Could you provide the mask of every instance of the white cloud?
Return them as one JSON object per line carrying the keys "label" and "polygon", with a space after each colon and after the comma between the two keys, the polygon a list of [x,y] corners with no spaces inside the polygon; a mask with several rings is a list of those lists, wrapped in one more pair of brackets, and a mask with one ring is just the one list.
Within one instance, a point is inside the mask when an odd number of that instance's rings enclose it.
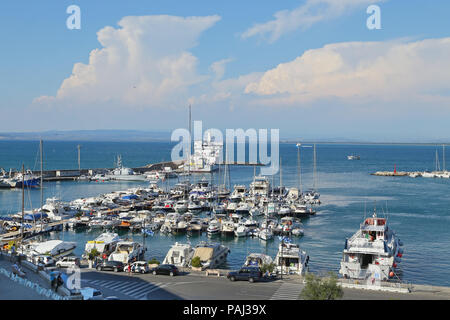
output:
{"label": "white cloud", "polygon": [[361,8],[365,5],[373,4],[385,0],[307,0],[304,4],[292,10],[285,10],[279,11],[274,14],[275,19],[264,23],[256,24],[247,30],[242,34],[242,38],[247,38],[257,36],[264,36],[268,35],[269,42],[273,42],[286,33],[301,29],[306,29],[321,21],[327,20],[338,17],[357,8]]}
{"label": "white cloud", "polygon": [[136,107],[171,107],[185,104],[189,96],[188,87],[205,81],[209,77],[200,75],[196,71],[198,60],[188,50],[197,45],[197,40],[202,33],[220,20],[220,16],[192,17],[179,17],[163,15],[157,16],[128,16],[120,20],[118,24],[120,28],[106,26],[97,33],[98,39],[103,48],[91,51],[88,64],[75,62],[71,76],[65,79],[54,97],[42,96],[35,99],[33,104],[46,105],[89,106],[93,104],[99,104]]}
{"label": "white cloud", "polygon": [[244,92],[262,97],[258,102],[272,105],[281,104],[288,104],[308,103],[330,98],[348,102],[366,103],[370,100],[383,101],[408,101],[412,99],[425,102],[430,101],[441,102],[449,100],[450,84],[450,38],[430,39],[412,42],[395,41],[389,42],[351,42],[330,44],[318,49],[309,50],[291,62],[283,63],[268,71],[256,81],[249,83]]}

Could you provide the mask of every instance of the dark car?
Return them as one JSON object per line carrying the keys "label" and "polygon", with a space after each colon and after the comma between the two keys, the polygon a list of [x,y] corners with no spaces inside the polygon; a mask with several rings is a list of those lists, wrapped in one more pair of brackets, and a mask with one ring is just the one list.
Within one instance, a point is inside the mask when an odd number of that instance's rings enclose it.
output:
{"label": "dark car", "polygon": [[163,264],[151,269],[150,272],[154,274],[155,275],[160,274],[173,276],[179,274],[179,270],[178,269],[175,265],[167,264]]}
{"label": "dark car", "polygon": [[247,280],[251,282],[253,282],[261,279],[262,277],[262,273],[259,267],[244,267],[237,271],[232,271],[227,274],[227,278],[231,280],[231,281],[242,280]]}
{"label": "dark car", "polygon": [[99,272],[100,271],[108,270],[116,272],[123,271],[124,267],[124,265],[122,262],[118,261],[109,261],[105,260],[97,264],[96,268]]}

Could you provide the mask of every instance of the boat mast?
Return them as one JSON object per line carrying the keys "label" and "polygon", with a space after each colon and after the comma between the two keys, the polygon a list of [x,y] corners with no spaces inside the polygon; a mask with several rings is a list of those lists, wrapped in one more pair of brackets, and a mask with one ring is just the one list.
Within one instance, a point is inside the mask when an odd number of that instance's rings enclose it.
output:
{"label": "boat mast", "polygon": [[188,160],[188,178],[190,182],[190,170],[191,162],[192,140],[192,136],[191,119],[191,106],[189,103],[189,126],[188,124],[189,130],[189,143]]}
{"label": "boat mast", "polygon": [[81,163],[80,158],[81,160],[80,155],[80,150],[81,146],[79,145],[77,145],[78,153],[78,168],[80,172],[81,170],[81,165],[80,165]]}
{"label": "boat mast", "polygon": [[21,243],[23,239],[24,219],[24,174],[25,176],[24,163],[22,166],[22,208],[21,225],[21,235],[20,237],[21,241],[20,241]]}
{"label": "boat mast", "polygon": [[317,178],[316,167],[316,144],[314,144],[313,157],[313,190],[316,191],[317,185],[317,181],[316,183]]}
{"label": "boat mast", "polygon": [[40,143],[40,163],[41,167],[40,168],[41,172],[40,183],[40,187],[41,205],[41,209],[42,211],[43,203],[43,141],[41,138]]}
{"label": "boat mast", "polygon": [[445,144],[443,144],[442,148],[443,146],[443,169],[444,173],[446,171],[445,164]]}
{"label": "boat mast", "polygon": [[297,143],[298,152],[297,153],[297,160],[298,172],[299,188],[300,196],[302,193],[302,187],[301,172],[301,168],[300,151],[301,143]]}
{"label": "boat mast", "polygon": [[41,228],[41,233],[43,229],[42,218],[43,220],[43,214],[42,209],[44,204],[43,203],[43,141],[41,138],[40,143],[40,162],[41,168],[40,187],[41,209],[40,217],[41,223],[40,222]]}
{"label": "boat mast", "polygon": [[282,160],[280,156],[280,198],[282,195]]}

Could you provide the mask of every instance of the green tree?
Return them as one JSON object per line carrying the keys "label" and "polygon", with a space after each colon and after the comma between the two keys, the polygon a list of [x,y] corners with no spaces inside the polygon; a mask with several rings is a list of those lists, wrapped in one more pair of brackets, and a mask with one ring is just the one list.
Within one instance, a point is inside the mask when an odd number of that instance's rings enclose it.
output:
{"label": "green tree", "polygon": [[89,260],[94,260],[98,255],[99,257],[100,253],[96,248],[92,248],[94,249],[90,249],[92,250],[90,251],[88,256]]}
{"label": "green tree", "polygon": [[307,300],[333,300],[342,298],[343,294],[342,288],[337,282],[337,276],[334,272],[329,272],[327,277],[322,278],[310,273],[305,276],[306,280],[306,286],[302,291],[300,295],[301,298]]}
{"label": "green tree", "polygon": [[192,267],[198,268],[202,266],[201,264],[201,260],[200,257],[197,256],[193,258],[191,262]]}

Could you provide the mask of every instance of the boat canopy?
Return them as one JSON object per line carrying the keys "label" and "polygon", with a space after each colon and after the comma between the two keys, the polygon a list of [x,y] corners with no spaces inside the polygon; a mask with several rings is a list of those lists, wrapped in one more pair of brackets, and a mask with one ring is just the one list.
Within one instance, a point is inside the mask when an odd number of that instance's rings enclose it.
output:
{"label": "boat canopy", "polygon": [[208,247],[201,247],[196,249],[193,256],[193,257],[197,257],[198,256],[202,262],[208,261],[212,258],[213,254],[214,248]]}
{"label": "boat canopy", "polygon": [[31,221],[38,220],[43,218],[47,218],[49,216],[45,213],[37,212],[39,213],[35,213],[29,214],[24,215],[24,220]]}

